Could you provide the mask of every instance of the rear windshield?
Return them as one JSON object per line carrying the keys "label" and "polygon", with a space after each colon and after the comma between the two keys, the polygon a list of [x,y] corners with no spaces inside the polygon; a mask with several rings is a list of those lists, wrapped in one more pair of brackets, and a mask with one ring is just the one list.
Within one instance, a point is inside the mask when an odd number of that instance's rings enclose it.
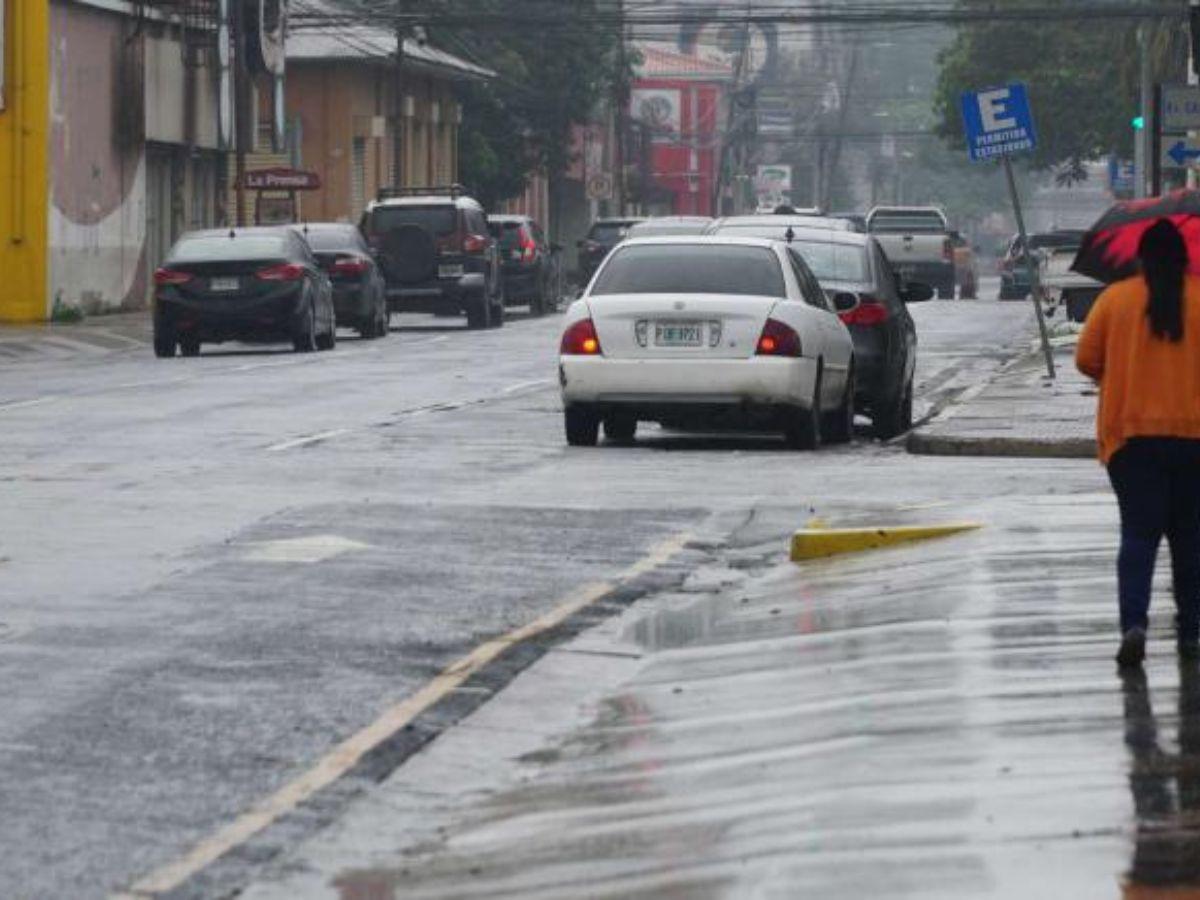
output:
{"label": "rear windshield", "polygon": [[243,261],[264,259],[287,258],[290,254],[290,242],[285,236],[267,235],[239,235],[232,238],[222,235],[181,239],[172,250],[169,258],[176,263],[215,261]]}
{"label": "rear windshield", "polygon": [[622,240],[626,235],[629,225],[624,223],[597,223],[592,226],[588,238],[595,242],[603,244],[615,244]]}
{"label": "rear windshield", "polygon": [[663,245],[618,247],[600,273],[591,294],[660,293],[742,294],[785,298],[786,292],[780,264],[774,252],[764,247],[663,244]]}
{"label": "rear windshield", "polygon": [[359,238],[355,229],[351,228],[331,228],[319,229],[310,227],[307,231],[301,234],[312,249],[317,252],[328,252],[344,250],[360,249]]}
{"label": "rear windshield", "polygon": [[865,248],[861,246],[796,240],[790,246],[799,253],[819,281],[865,282],[869,280]]}
{"label": "rear windshield", "polygon": [[881,212],[872,217],[867,225],[872,233],[942,233],[946,231],[946,224],[941,215],[934,211],[924,212],[908,211],[910,212]]}
{"label": "rear windshield", "polygon": [[498,240],[501,251],[509,251],[520,247],[522,232],[521,223],[511,222],[504,223],[492,223],[490,230]]}
{"label": "rear windshield", "polygon": [[395,229],[403,225],[418,225],[436,236],[443,237],[453,234],[456,230],[457,220],[457,208],[443,205],[441,206],[388,206],[376,208],[372,213],[371,232],[382,233]]}

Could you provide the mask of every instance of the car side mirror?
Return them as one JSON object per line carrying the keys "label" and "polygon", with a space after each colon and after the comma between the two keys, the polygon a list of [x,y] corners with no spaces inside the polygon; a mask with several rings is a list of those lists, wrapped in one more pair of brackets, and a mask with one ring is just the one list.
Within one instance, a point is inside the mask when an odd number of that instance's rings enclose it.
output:
{"label": "car side mirror", "polygon": [[909,282],[905,286],[901,293],[902,299],[907,303],[913,303],[929,301],[934,297],[934,289],[929,285],[917,282]]}
{"label": "car side mirror", "polygon": [[832,299],[833,305],[836,312],[841,313],[849,312],[858,307],[860,301],[857,295],[847,292],[838,292],[833,294]]}

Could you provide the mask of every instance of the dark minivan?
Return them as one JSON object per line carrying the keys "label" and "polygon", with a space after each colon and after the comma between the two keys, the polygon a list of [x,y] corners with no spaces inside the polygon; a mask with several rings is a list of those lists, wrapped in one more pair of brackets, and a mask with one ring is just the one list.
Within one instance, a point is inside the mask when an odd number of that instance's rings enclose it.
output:
{"label": "dark minivan", "polygon": [[173,357],[178,347],[184,356],[197,356],[203,343],[291,341],[296,352],[332,349],[337,341],[331,282],[300,235],[285,227],[240,228],[187,232],[172,247],[162,267],[155,272],[154,349],[158,357]]}
{"label": "dark minivan", "polygon": [[540,225],[528,215],[489,215],[489,227],[498,244],[503,274],[505,302],[510,305],[528,305],[533,316],[541,316],[557,308],[559,287],[557,246],[549,243]]}

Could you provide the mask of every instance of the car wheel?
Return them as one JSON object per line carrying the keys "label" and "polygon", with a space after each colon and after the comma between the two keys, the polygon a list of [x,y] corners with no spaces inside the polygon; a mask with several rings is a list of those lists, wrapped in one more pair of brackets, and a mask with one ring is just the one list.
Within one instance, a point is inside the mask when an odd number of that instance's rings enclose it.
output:
{"label": "car wheel", "polygon": [[937,290],[937,295],[938,299],[954,299],[955,293],[955,287],[953,283],[949,285],[940,285]]}
{"label": "car wheel", "polygon": [[784,430],[785,439],[790,447],[801,450],[817,450],[822,442],[820,401],[822,386],[822,374],[819,368],[811,403],[808,409],[797,409],[791,412]]}
{"label": "car wheel", "polygon": [[386,302],[381,301],[379,308],[377,320],[377,337],[382,338],[388,336],[390,329],[390,314],[387,308]]}
{"label": "car wheel", "polygon": [[201,347],[201,343],[198,339],[190,338],[180,339],[180,352],[183,357],[197,357],[200,353]]}
{"label": "car wheel", "polygon": [[298,353],[309,353],[316,349],[315,316],[311,303],[307,309],[297,333],[293,338],[293,350]]}
{"label": "car wheel", "polygon": [[564,421],[567,443],[571,446],[595,446],[598,440],[600,420],[598,415],[590,408],[579,406],[567,406],[564,412]]}
{"label": "car wheel", "polygon": [[823,424],[823,434],[828,442],[837,444],[850,442],[853,438],[855,409],[854,401],[857,381],[852,367],[847,380],[846,388],[843,400],[837,410],[827,415]]}
{"label": "car wheel", "polygon": [[482,294],[467,307],[467,327],[472,330],[481,330],[489,327],[491,305],[486,294]]}
{"label": "car wheel", "polygon": [[159,358],[172,358],[176,355],[177,341],[173,330],[164,325],[160,326],[156,325],[153,338],[154,355]]}
{"label": "car wheel", "polygon": [[882,440],[889,440],[911,429],[912,425],[913,397],[913,386],[910,380],[896,399],[876,411],[873,417],[873,427],[876,437]]}
{"label": "car wheel", "polygon": [[628,444],[634,441],[636,434],[638,422],[636,416],[628,413],[615,413],[604,418],[603,423],[604,433],[607,439],[615,443]]}
{"label": "car wheel", "polygon": [[336,329],[331,327],[326,333],[316,336],[315,340],[316,348],[320,351],[326,351],[334,349],[336,345]]}
{"label": "car wheel", "polygon": [[489,322],[487,327],[495,329],[503,327],[505,320],[505,312],[506,304],[504,290],[501,286],[494,298],[491,307]]}

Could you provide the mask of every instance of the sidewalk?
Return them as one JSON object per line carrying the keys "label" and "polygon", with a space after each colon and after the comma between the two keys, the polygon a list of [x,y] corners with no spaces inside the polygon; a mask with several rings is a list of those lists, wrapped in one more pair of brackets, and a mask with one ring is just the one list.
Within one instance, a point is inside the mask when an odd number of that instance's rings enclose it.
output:
{"label": "sidewalk", "polygon": [[1200,873],[1197,857],[1194,723],[1200,676],[1176,669],[1163,610],[1152,640],[1148,677],[1118,679],[1113,668],[1115,513],[1108,495],[1078,490],[1067,496],[1009,496],[956,511],[988,523],[974,535],[796,566],[756,557],[764,548],[738,535],[725,552],[726,568],[707,566],[677,592],[645,601],[548,655],[469,719],[446,733],[359,800],[344,819],[287,854],[241,900],[622,897],[1019,898],[1192,896],[1133,885],[1191,884]]}
{"label": "sidewalk", "polygon": [[70,358],[82,355],[97,356],[134,349],[141,350],[151,344],[153,328],[149,310],[135,312],[110,314],[88,317],[77,323],[44,323],[24,325],[0,324],[0,363],[20,362]]}
{"label": "sidewalk", "polygon": [[1067,334],[1054,338],[1054,355],[1058,378],[1053,383],[1047,379],[1044,358],[1039,347],[1020,357],[988,382],[968,392],[926,424],[916,427],[905,443],[910,453],[930,455],[1039,457],[1046,458],[1096,458],[1095,426],[1096,392],[1093,383],[1076,371],[1073,358],[1076,335]]}

